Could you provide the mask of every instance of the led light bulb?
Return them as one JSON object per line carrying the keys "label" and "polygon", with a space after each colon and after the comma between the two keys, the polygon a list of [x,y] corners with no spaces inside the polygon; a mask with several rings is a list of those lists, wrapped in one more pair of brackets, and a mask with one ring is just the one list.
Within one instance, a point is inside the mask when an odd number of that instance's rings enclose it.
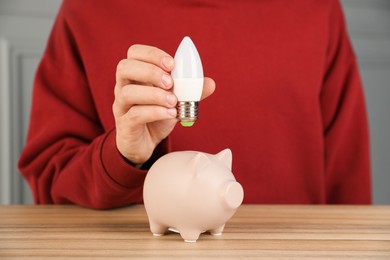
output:
{"label": "led light bulb", "polygon": [[179,46],[174,57],[175,66],[171,73],[174,83],[173,92],[176,96],[178,100],[177,107],[177,116],[179,119],[182,126],[192,126],[198,117],[198,103],[200,100],[203,89],[203,82],[204,80],[202,64],[199,54],[194,44],[190,38],[187,35],[182,41]]}

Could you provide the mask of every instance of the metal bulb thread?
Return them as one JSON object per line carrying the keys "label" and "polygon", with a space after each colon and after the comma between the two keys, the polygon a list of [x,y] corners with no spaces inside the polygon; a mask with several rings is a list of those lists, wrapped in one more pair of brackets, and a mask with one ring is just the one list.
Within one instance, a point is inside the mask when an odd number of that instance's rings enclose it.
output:
{"label": "metal bulb thread", "polygon": [[192,126],[197,119],[198,117],[198,101],[179,101],[177,104],[177,117],[180,121],[183,126]]}

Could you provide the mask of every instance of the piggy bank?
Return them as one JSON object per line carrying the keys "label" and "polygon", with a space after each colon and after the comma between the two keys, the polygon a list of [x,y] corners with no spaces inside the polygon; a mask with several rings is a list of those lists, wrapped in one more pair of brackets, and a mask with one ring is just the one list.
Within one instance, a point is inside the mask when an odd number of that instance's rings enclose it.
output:
{"label": "piggy bank", "polygon": [[162,157],[155,162],[147,174],[144,184],[143,196],[145,208],[148,216],[151,232],[156,236],[162,236],[168,229],[177,231],[186,242],[196,242],[201,233],[208,231],[213,235],[222,235],[225,224],[233,215],[241,204],[244,195],[242,186],[236,181],[231,171],[232,163],[232,154],[230,149],[225,149],[216,155],[193,151],[172,152]]}

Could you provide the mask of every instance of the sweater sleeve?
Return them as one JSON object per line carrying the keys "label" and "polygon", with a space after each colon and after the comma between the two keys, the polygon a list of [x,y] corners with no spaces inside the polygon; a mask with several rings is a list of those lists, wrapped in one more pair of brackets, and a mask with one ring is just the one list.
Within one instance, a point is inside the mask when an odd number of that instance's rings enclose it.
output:
{"label": "sweater sleeve", "polygon": [[[57,17],[44,54],[35,77],[29,130],[25,147],[19,159],[19,169],[28,182],[33,192],[35,202],[39,204],[47,204],[51,203],[66,204],[70,203],[100,209],[117,207],[129,204],[142,202],[142,187],[147,170],[140,170],[132,166],[124,159],[116,148],[115,135],[115,128],[104,129],[98,115],[80,54],[78,50],[77,43],[67,25],[63,7]],[[165,141],[157,147],[154,157],[165,149]]]}
{"label": "sweater sleeve", "polygon": [[329,41],[323,86],[320,96],[325,143],[325,170],[327,186],[327,203],[366,204],[371,202],[370,161],[367,119],[362,85],[355,56],[346,31],[344,18],[339,1],[332,1],[335,3],[330,14]]}

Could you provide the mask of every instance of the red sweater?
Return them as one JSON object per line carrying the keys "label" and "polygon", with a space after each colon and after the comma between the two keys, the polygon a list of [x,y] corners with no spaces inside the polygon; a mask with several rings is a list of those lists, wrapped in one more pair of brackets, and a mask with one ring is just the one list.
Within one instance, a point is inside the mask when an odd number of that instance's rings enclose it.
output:
{"label": "red sweater", "polygon": [[95,208],[109,208],[142,202],[142,187],[147,170],[138,170],[127,163],[118,152],[115,142],[115,126],[112,112],[116,66],[126,55],[128,47],[137,43],[155,46],[173,55],[182,38],[187,35],[193,39],[201,56],[206,76],[212,77],[217,83],[216,92],[200,104],[199,120],[190,128],[176,127],[168,139],[163,141],[156,149],[146,168],[160,156],[170,151],[193,150],[214,153],[229,147],[233,153],[233,173],[245,189],[244,203],[370,203],[371,199],[368,133],[363,93],[355,56],[348,38],[340,4],[335,0],[268,1],[188,0],[104,1],[84,0],[80,1],[65,1],[60,10],[35,79],[30,126],[26,145],[19,162],[20,170],[31,186],[36,203],[73,203]]}

